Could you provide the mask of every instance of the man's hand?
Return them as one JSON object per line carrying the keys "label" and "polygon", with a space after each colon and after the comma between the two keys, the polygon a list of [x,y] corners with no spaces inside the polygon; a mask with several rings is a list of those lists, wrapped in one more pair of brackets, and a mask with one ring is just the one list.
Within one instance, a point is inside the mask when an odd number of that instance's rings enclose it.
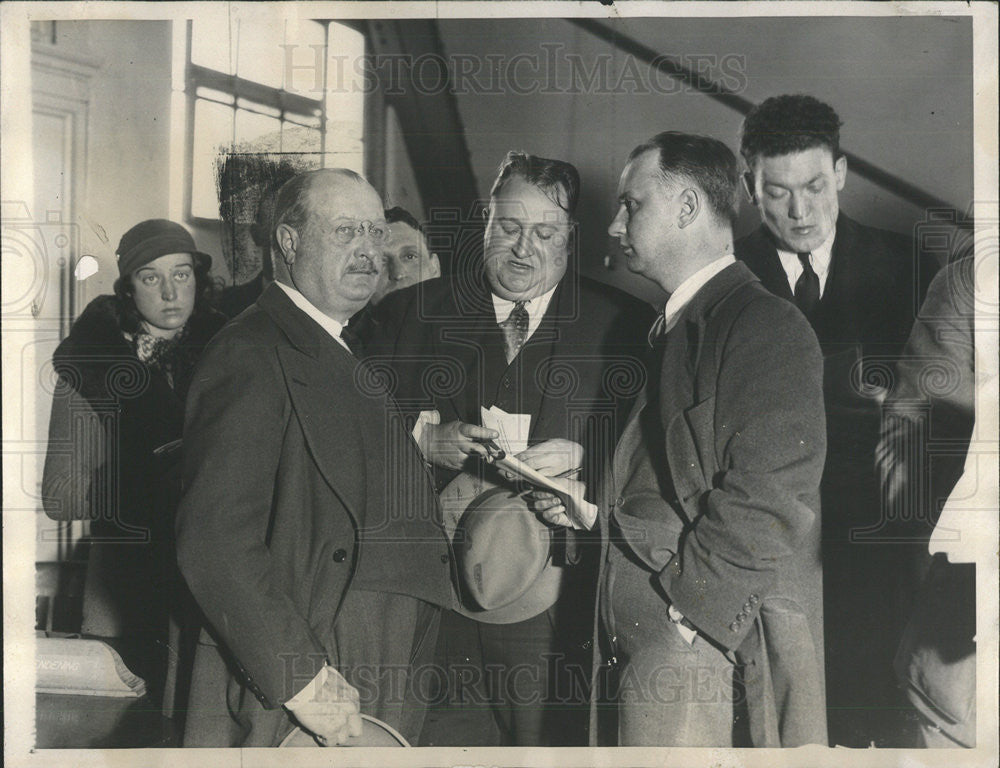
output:
{"label": "man's hand", "polygon": [[515,457],[531,468],[548,477],[554,477],[582,466],[584,450],[580,444],[566,439],[550,439],[531,447],[520,453]]}
{"label": "man's hand", "polygon": [[428,423],[424,425],[420,441],[420,446],[427,461],[438,466],[450,469],[461,469],[470,455],[484,456],[489,455],[484,442],[497,439],[500,435],[494,430],[459,421],[454,421],[446,424],[437,425]]}
{"label": "man's hand", "polygon": [[362,732],[358,691],[346,681],[335,668],[327,666],[319,675],[285,705],[302,727],[314,735],[320,743],[326,746],[344,744],[351,736],[360,736]]}
{"label": "man's hand", "polygon": [[[596,515],[591,519],[582,520],[578,523],[574,522],[568,515],[564,501],[559,495],[547,491],[537,490],[528,495],[530,507],[548,524],[577,529],[585,528],[589,530],[596,521]],[[581,481],[572,480],[564,478],[559,481],[567,487],[573,497],[582,501],[586,490],[585,484]],[[596,507],[592,505],[580,505],[587,511],[596,511]]]}

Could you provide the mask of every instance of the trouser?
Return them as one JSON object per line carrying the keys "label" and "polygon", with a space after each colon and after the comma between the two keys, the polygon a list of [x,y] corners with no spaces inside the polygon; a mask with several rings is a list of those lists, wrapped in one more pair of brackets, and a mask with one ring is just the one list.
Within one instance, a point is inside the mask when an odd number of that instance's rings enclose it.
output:
{"label": "trouser", "polygon": [[[428,704],[427,675],[420,672],[431,666],[440,618],[439,608],[412,597],[350,589],[345,596],[328,648],[335,649],[335,658],[329,659],[359,692],[361,711],[385,722],[397,730],[412,744],[417,744]],[[266,711],[254,696],[228,671],[223,651],[203,632],[196,657],[184,746],[222,747],[227,746],[263,747],[277,746],[295,726],[282,707]]]}
{"label": "trouser", "polygon": [[600,586],[601,623],[608,637],[613,666],[610,695],[618,701],[618,741],[621,746],[716,747],[747,746],[746,719],[742,707],[738,707],[739,687],[734,684],[735,666],[725,654],[700,634],[689,644],[668,616],[668,603],[654,588],[655,574],[636,559],[625,542],[611,542]]}
{"label": "trouser", "polygon": [[433,678],[425,673],[431,665],[440,622],[440,608],[414,598],[388,593],[349,590],[342,604],[334,630],[337,658],[333,662],[349,682],[359,690],[361,712],[375,717],[396,729],[413,745],[418,743],[431,694],[430,685]]}

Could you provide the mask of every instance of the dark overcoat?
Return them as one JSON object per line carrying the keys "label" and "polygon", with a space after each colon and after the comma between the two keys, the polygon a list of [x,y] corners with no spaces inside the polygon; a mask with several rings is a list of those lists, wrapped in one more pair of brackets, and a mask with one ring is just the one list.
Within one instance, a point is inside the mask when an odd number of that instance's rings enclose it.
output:
{"label": "dark overcoat", "polygon": [[323,662],[339,663],[333,629],[345,593],[362,570],[366,590],[397,592],[401,583],[410,595],[447,608],[455,604],[449,551],[429,477],[395,495],[388,479],[406,460],[421,465],[417,449],[402,430],[382,384],[320,326],[294,304],[278,285],[271,285],[252,308],[227,325],[207,349],[192,383],[185,423],[185,492],[178,514],[178,556],[181,570],[211,626],[212,638],[200,645],[185,743],[195,745],[275,746],[292,726],[280,706],[317,674]]}

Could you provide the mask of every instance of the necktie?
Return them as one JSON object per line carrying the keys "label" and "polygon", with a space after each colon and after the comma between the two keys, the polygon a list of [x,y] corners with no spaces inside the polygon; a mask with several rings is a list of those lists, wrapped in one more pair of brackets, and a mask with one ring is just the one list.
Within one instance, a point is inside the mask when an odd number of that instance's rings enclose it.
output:
{"label": "necktie", "polygon": [[360,358],[362,349],[361,341],[356,332],[348,326],[344,326],[341,331],[341,338],[347,346],[351,353],[356,357]]}
{"label": "necktie", "polygon": [[508,364],[513,360],[526,340],[529,322],[529,318],[524,301],[517,301],[515,305],[507,319],[499,324],[503,332],[505,353]]}
{"label": "necktie", "polygon": [[795,303],[807,318],[812,318],[820,298],[820,288],[819,279],[811,265],[811,253],[806,252],[797,254],[803,270],[795,284],[794,293]]}

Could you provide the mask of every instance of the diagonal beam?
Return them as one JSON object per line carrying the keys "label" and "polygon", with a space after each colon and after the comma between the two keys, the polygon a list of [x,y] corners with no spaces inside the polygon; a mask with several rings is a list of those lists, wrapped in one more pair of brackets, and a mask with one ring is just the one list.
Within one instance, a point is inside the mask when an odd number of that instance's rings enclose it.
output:
{"label": "diagonal beam", "polygon": [[[745,116],[756,104],[716,81],[685,66],[679,61],[663,56],[653,49],[597,20],[585,18],[576,18],[569,21],[623,51],[652,66],[656,66],[661,72],[680,81],[705,96]],[[849,168],[863,178],[918,207],[926,209],[956,209],[953,205],[875,164],[853,153],[842,150],[848,161]]]}

